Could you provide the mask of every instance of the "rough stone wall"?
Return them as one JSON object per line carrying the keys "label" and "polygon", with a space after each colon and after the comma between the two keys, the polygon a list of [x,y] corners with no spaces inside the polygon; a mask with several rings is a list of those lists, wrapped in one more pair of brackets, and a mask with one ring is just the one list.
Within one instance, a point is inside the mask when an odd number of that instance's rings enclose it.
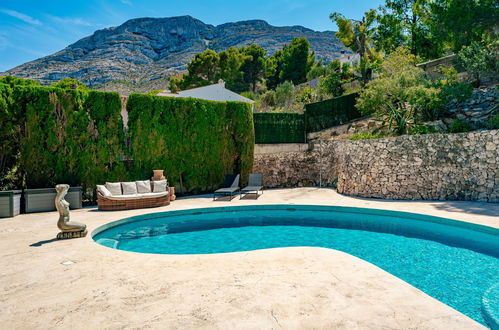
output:
{"label": "rough stone wall", "polygon": [[473,200],[499,202],[499,130],[454,134],[435,134],[419,136],[407,136],[385,139],[361,141],[349,141],[339,146],[336,152],[339,156],[338,192],[346,194],[377,198],[400,199],[453,200]]}
{"label": "rough stone wall", "polygon": [[306,152],[288,152],[265,154],[255,154],[255,158],[253,168],[253,172],[263,174],[264,180],[264,184],[266,188],[289,187],[316,186],[319,182],[319,169],[317,165],[317,151]]}
{"label": "rough stone wall", "polygon": [[263,173],[266,187],[317,186],[321,177],[322,185],[330,185],[336,177],[338,192],[349,195],[377,198],[394,199],[459,200],[473,200],[493,202],[499,202],[499,130],[454,134],[436,134],[417,136],[406,136],[382,139],[357,141],[335,140],[316,142],[312,151],[304,152],[268,154],[255,155],[254,172]]}

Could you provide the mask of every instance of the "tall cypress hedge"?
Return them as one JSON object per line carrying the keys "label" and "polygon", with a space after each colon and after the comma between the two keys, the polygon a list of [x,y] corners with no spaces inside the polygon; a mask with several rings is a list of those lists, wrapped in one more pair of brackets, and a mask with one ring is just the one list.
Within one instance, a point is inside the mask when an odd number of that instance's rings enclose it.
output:
{"label": "tall cypress hedge", "polygon": [[255,131],[256,143],[264,144],[287,143],[302,143],[306,142],[304,115],[292,113],[255,113],[254,116]]}
{"label": "tall cypress hedge", "polygon": [[253,161],[254,136],[251,106],[245,103],[235,102],[215,102],[189,98],[173,98],[140,94],[130,94],[127,104],[129,136],[133,163],[131,174],[137,178],[146,178],[151,175],[152,169],[164,169],[168,181],[184,192],[196,193],[210,191],[220,186],[226,173],[241,173],[243,183],[252,169]]}
{"label": "tall cypress hedge", "polygon": [[44,87],[31,87],[15,86],[8,92],[10,100],[3,118],[7,118],[11,129],[7,130],[3,124],[0,134],[4,135],[12,131],[10,141],[17,141],[17,150],[12,148],[6,152],[17,157],[11,168],[16,168],[17,187],[36,188],[52,187],[58,183],[67,183],[71,185],[82,185],[85,193],[94,188],[96,183],[114,180],[126,179],[127,175],[122,159],[126,151],[121,114],[121,101],[118,93],[90,92]]}
{"label": "tall cypress hedge", "polygon": [[15,112],[11,109],[12,101],[12,88],[9,86],[4,84],[0,84],[0,188],[11,189],[21,186],[22,182],[18,173],[19,169],[17,165],[20,153],[20,134],[21,132],[19,128],[22,121],[21,114]]}
{"label": "tall cypress hedge", "polygon": [[354,119],[360,118],[362,116],[355,106],[355,101],[359,94],[355,93],[323,101],[305,105],[305,112],[306,132],[315,132],[338,125],[343,124]]}

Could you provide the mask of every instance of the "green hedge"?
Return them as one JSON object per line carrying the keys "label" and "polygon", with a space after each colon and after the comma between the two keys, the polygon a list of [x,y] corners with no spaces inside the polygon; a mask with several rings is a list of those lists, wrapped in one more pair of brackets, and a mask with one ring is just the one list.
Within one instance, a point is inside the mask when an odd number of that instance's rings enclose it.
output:
{"label": "green hedge", "polygon": [[360,118],[362,116],[355,106],[355,101],[359,94],[355,93],[323,101],[305,105],[305,112],[306,132],[314,132],[345,123],[354,119]]}
{"label": "green hedge", "polygon": [[[90,92],[44,87],[31,87],[15,86],[11,89],[1,85],[0,92],[4,100],[7,92],[9,101],[7,107],[3,106],[4,102],[0,101],[2,127],[0,131],[2,138],[2,159],[9,158],[9,162],[4,162],[0,168],[3,181],[9,181],[9,175],[16,177],[12,182],[15,188],[36,188],[51,187],[58,183],[67,183],[71,185],[83,185],[85,195],[94,189],[96,183],[126,179],[127,175],[122,159],[126,151],[121,114],[121,100],[118,93]],[[11,147],[7,149],[3,148],[5,134],[9,136],[8,140]]]}
{"label": "green hedge", "polygon": [[283,143],[302,143],[306,142],[304,115],[291,113],[254,113],[255,137],[256,143],[264,144]]}
{"label": "green hedge", "polygon": [[[171,183],[178,186],[182,179],[183,192],[202,192],[211,191],[222,183],[226,173],[241,173],[243,184],[252,168],[253,162],[254,136],[253,119],[250,104],[234,102],[213,102],[193,99],[171,98],[142,95],[131,95],[127,106],[129,113],[129,146],[127,146],[121,114],[122,106],[120,95],[116,93],[59,89],[49,87],[0,85],[0,189],[53,187],[57,182],[83,186],[85,198],[95,199],[95,185],[109,181],[120,181],[146,179],[150,177],[153,169],[164,169]],[[131,158],[131,162],[125,167],[126,160]]]}
{"label": "green hedge", "polygon": [[222,183],[226,173],[241,173],[243,183],[253,167],[254,134],[251,108],[249,104],[237,102],[216,102],[187,98],[173,98],[140,94],[131,94],[127,102],[129,135],[133,162],[131,170],[134,177],[143,178],[151,175],[152,169],[164,169],[166,178],[180,191],[194,193],[212,191]]}
{"label": "green hedge", "polygon": [[20,186],[22,182],[18,173],[18,160],[20,152],[20,123],[22,122],[21,115],[15,112],[11,109],[12,101],[12,88],[9,86],[4,84],[0,84],[0,190],[12,189]]}

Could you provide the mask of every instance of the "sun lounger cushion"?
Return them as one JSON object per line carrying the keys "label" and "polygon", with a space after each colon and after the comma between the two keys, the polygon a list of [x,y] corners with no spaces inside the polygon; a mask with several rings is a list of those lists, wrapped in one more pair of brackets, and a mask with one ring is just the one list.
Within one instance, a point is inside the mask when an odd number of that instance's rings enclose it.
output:
{"label": "sun lounger cushion", "polygon": [[120,182],[114,183],[106,182],[105,186],[108,190],[113,196],[120,195],[122,195],[122,191],[121,184]]}
{"label": "sun lounger cushion", "polygon": [[123,195],[130,195],[137,194],[137,186],[135,182],[123,182],[121,183],[122,185]]}
{"label": "sun lounger cushion", "polygon": [[167,185],[167,181],[165,180],[162,180],[158,181],[153,181],[153,192],[165,192],[166,190]]}
{"label": "sun lounger cushion", "polygon": [[110,191],[103,185],[96,185],[97,189],[104,197],[108,197],[112,195]]}
{"label": "sun lounger cushion", "polygon": [[149,180],[144,180],[146,181],[136,181],[137,189],[138,194],[149,193],[151,192],[151,185]]}

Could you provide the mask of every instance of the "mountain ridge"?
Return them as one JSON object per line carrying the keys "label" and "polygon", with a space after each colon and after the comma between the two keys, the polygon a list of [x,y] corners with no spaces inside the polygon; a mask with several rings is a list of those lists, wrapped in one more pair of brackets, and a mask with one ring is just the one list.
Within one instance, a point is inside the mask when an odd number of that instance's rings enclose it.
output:
{"label": "mountain ridge", "polygon": [[340,56],[341,51],[350,52],[339,41],[332,31],[317,32],[299,25],[276,27],[263,20],[252,20],[224,23],[217,26],[206,24],[190,15],[165,18],[153,18],[147,17],[130,19],[118,26],[101,29],[69,45],[58,52],[18,66],[2,73],[37,80],[44,84],[50,84],[63,78],[70,77],[81,81],[94,89],[115,90],[125,93],[140,90],[142,86],[146,89],[165,88],[168,77],[186,69],[186,65],[198,53],[210,49],[220,51],[232,46],[239,48],[254,43],[264,48],[269,56],[296,37],[306,37],[317,57],[327,62]]}

